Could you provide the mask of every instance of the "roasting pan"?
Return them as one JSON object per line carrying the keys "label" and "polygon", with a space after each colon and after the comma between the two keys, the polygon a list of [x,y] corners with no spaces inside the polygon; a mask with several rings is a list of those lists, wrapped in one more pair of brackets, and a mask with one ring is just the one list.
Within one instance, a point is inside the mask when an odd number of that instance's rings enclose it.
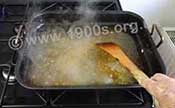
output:
{"label": "roasting pan", "polygon": [[[106,12],[100,13],[102,12],[97,12],[94,19],[95,19],[96,23],[102,24],[107,24],[110,26],[114,24],[123,24],[130,23],[134,22],[138,24],[138,31],[137,33],[133,33],[128,29],[124,32],[130,35],[134,41],[136,46],[137,46],[137,51],[139,55],[140,59],[140,63],[142,66],[142,70],[150,77],[156,73],[165,73],[166,71],[164,64],[157,50],[157,49],[161,44],[163,42],[161,36],[160,37],[160,42],[156,46],[152,39],[152,33],[150,33],[144,20],[142,17],[136,14],[131,12],[122,11],[120,12]],[[88,85],[90,86],[83,86],[79,85],[77,86],[70,86],[42,87],[37,86],[26,83],[26,79],[25,75],[26,71],[26,65],[30,63],[30,62],[29,58],[25,57],[25,54],[28,53],[27,50],[27,45],[25,45],[25,37],[26,36],[22,37],[24,41],[24,44],[22,48],[17,53],[17,60],[15,72],[16,78],[19,83],[26,88],[30,89],[34,89],[38,90],[43,89],[90,89],[113,89],[111,88],[119,89],[138,88],[142,88],[141,86],[137,84],[131,85],[106,85],[94,86]],[[49,13],[45,13],[37,15],[29,22],[40,22],[42,18],[42,22],[47,22],[48,19],[56,18],[56,21],[60,22],[60,21],[64,20],[68,20],[72,23],[80,19],[81,15],[71,12],[73,13],[65,13],[47,12]],[[35,23],[37,27],[38,24],[39,23]],[[156,26],[155,29],[156,31]]]}

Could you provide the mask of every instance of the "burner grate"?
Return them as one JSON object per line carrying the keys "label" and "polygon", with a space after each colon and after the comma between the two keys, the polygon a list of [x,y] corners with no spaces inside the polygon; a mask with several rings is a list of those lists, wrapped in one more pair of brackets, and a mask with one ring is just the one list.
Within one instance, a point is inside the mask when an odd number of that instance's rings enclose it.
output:
{"label": "burner grate", "polygon": [[117,11],[115,10],[119,11],[120,9],[119,10],[115,2],[113,1],[109,1],[107,2],[100,2],[102,3],[97,2],[91,3],[89,6],[91,9],[99,11],[109,11],[107,12],[112,11]]}
{"label": "burner grate", "polygon": [[[81,91],[83,90],[79,91],[75,90],[76,91],[66,91],[62,92],[62,94],[57,97],[57,102],[56,100],[52,101],[57,105],[69,106],[71,105],[75,106],[82,105],[106,105],[113,106],[120,105],[129,106],[136,105],[140,105],[144,104],[144,101],[142,91],[122,90],[103,90]],[[116,98],[119,97],[121,98]]]}

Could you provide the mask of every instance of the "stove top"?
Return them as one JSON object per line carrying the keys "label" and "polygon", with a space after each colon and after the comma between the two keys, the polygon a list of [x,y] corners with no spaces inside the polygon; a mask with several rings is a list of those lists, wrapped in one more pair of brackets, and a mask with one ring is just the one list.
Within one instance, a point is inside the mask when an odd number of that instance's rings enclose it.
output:
{"label": "stove top", "polygon": [[[26,21],[26,17],[25,16],[28,2],[23,0],[2,0],[0,3],[0,61],[0,107],[12,107],[14,108],[25,107],[29,108],[34,107],[68,107],[72,108],[73,107],[90,107],[94,108],[98,107],[119,108],[152,108],[152,99],[150,95],[146,91],[142,89],[128,89],[122,90],[124,89],[118,90],[113,89],[103,90],[44,90],[40,91],[34,90],[30,90],[22,87],[15,79],[14,73],[15,63],[15,51],[8,46],[8,42],[11,37],[17,35],[18,28],[22,23]],[[70,10],[74,11],[79,5],[78,0],[73,0],[69,1],[69,0],[54,0],[42,0],[43,4],[42,10],[47,11],[57,11]],[[100,0],[102,1],[94,2],[93,5],[88,6],[94,10],[103,12],[106,11],[122,11],[120,4],[118,0]]]}

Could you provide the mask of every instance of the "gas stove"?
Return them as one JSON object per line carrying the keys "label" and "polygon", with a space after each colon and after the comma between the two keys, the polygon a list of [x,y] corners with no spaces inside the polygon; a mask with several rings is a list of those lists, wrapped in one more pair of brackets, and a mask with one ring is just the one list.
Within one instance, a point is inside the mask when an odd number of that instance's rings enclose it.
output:
{"label": "gas stove", "polygon": [[[90,108],[88,107],[94,108],[99,107],[114,108],[152,108],[152,97],[143,89],[125,89],[117,90],[113,89],[87,90],[33,90],[27,89],[21,86],[15,79],[14,71],[16,59],[16,52],[9,47],[8,44],[9,38],[16,35],[20,25],[26,21],[26,17],[25,16],[27,8],[30,4],[30,2],[22,0],[2,0],[0,3],[0,61],[0,107],[10,107],[17,108],[21,107],[21,108],[25,107],[29,108],[34,107],[50,107],[48,108],[55,107],[71,107],[69,108],[77,107],[84,107]],[[79,3],[75,0],[43,0],[43,10],[49,11],[75,10]],[[113,11],[115,12],[122,11],[119,0],[98,0],[98,2],[94,2],[90,7],[95,10],[103,12],[106,11]]]}

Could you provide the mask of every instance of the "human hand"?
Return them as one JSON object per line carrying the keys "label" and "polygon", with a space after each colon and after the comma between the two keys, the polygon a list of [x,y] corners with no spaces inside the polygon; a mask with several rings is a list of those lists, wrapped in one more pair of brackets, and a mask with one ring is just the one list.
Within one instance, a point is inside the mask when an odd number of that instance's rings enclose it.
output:
{"label": "human hand", "polygon": [[175,79],[174,79],[162,74],[155,74],[154,76],[147,80],[143,81],[141,85],[153,96],[157,99],[159,103],[159,107],[156,108],[175,108]]}

